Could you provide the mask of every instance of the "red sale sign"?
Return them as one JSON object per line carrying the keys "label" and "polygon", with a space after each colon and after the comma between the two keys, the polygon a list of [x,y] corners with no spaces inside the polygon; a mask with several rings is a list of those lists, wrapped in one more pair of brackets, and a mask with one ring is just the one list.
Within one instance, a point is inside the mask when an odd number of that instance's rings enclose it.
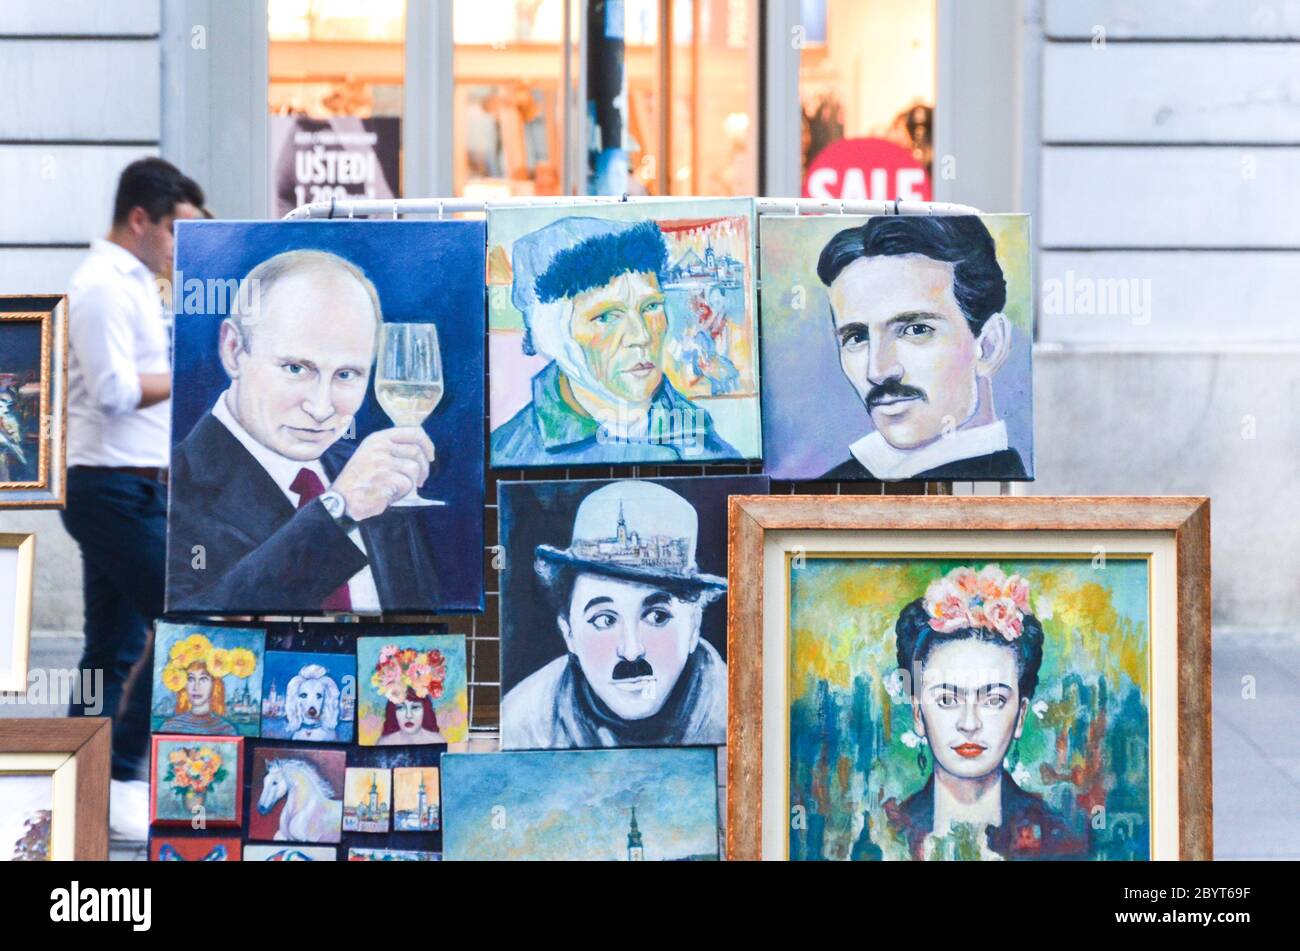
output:
{"label": "red sale sign", "polygon": [[932,192],[929,177],[923,165],[907,150],[889,141],[876,138],[857,138],[836,140],[820,152],[810,163],[803,187],[803,197],[846,200],[904,200],[931,201]]}

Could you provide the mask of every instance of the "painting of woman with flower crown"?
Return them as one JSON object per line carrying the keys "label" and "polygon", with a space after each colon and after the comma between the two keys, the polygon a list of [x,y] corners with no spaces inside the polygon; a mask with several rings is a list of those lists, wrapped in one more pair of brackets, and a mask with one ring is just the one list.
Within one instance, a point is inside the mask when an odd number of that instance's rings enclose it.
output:
{"label": "painting of woman with flower crown", "polygon": [[151,723],[154,732],[196,735],[259,736],[265,635],[263,630],[177,624],[162,622],[157,624],[154,660],[153,697]]}
{"label": "painting of woman with flower crown", "polygon": [[1149,578],[1146,559],[999,558],[962,561],[926,557],[881,559],[838,555],[812,558],[790,572],[790,799],[793,811],[788,854],[794,859],[1146,859],[1150,852]]}
{"label": "painting of woman with flower crown", "polygon": [[466,654],[463,635],[415,635],[403,637],[362,637],[357,640],[359,683],[358,740],[361,746],[422,745],[461,742],[468,738]]}

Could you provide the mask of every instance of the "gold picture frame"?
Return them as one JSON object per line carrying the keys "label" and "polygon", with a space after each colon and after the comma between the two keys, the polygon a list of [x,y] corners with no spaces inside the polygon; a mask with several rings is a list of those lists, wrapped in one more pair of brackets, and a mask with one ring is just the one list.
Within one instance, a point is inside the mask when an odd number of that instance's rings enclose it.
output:
{"label": "gold picture frame", "polygon": [[879,559],[1081,558],[1097,552],[1146,564],[1149,602],[1146,650],[1149,664],[1147,756],[1150,858],[1212,859],[1210,500],[1197,497],[831,497],[795,496],[733,496],[729,503],[729,586],[728,609],[729,739],[727,770],[727,857],[738,861],[788,858],[792,805],[802,808],[791,796],[792,642],[790,631],[791,556],[806,559],[850,554]]}
{"label": "gold picture frame", "polygon": [[[111,759],[111,721],[107,718],[13,718],[0,720],[0,781],[7,776],[50,776],[52,783],[50,828],[48,842],[49,858],[55,860],[103,861],[107,859],[109,839],[108,817]],[[3,786],[0,782],[0,812],[4,809]]]}
{"label": "gold picture frame", "polygon": [[[0,338],[0,508],[63,508],[66,502],[67,352],[67,298],[57,295],[28,296],[0,296],[0,335],[17,334],[23,324],[31,325],[30,335],[40,342],[35,366],[7,366],[5,361],[7,354],[32,353]],[[11,469],[20,467],[22,475],[15,475]]]}
{"label": "gold picture frame", "polygon": [[0,692],[26,693],[30,643],[36,535],[32,534],[12,533],[0,533]]}

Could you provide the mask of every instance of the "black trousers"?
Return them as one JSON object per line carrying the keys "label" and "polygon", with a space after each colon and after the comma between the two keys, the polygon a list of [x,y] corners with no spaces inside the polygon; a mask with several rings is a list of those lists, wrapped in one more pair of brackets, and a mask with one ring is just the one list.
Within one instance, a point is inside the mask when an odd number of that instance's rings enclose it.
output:
{"label": "black trousers", "polygon": [[[74,698],[68,715],[96,715],[113,717],[112,778],[120,780],[144,779],[148,764],[153,661],[150,628],[163,609],[165,567],[166,489],[162,483],[129,473],[75,466],[69,470],[67,506],[62,515],[64,525],[80,546],[84,571],[85,647],[79,666],[82,671],[102,672],[102,696]],[[132,669],[138,665],[140,670],[127,689]]]}

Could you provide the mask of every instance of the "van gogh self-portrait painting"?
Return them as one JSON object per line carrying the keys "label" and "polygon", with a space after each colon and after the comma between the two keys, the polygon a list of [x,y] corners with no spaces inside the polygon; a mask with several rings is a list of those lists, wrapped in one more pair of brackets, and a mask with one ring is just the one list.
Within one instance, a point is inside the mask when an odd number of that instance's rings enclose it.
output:
{"label": "van gogh self-portrait painting", "polygon": [[926,860],[947,859],[1147,859],[1150,855],[1150,576],[1146,558],[940,557],[883,558],[835,554],[789,561],[789,788],[791,819],[788,844],[790,859]]}
{"label": "van gogh self-portrait painting", "polygon": [[564,208],[493,209],[488,215],[488,311],[490,362],[491,463],[495,467],[519,468],[591,464],[698,462],[757,459],[760,455],[757,330],[752,254],[753,204],[751,199],[714,199]]}

